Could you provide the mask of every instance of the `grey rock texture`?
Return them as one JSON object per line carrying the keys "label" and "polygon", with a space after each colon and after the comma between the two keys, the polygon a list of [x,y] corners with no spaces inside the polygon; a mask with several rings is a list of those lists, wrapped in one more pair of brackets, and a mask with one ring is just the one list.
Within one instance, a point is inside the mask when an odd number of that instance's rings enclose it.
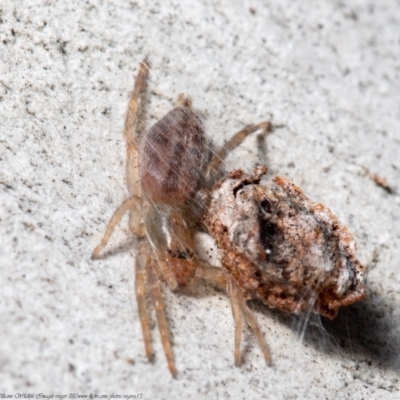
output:
{"label": "grey rock texture", "polygon": [[[339,1],[176,1],[154,2],[128,0],[51,2],[47,0],[28,0],[0,3],[0,316],[0,393],[131,395],[142,392],[145,399],[257,398],[286,399],[400,399],[400,327],[400,245],[400,158],[400,8],[397,0],[343,2]],[[292,179],[313,201],[325,203],[346,224],[357,240],[360,260],[368,267],[368,301],[341,311],[335,322],[312,320],[303,337],[299,329],[303,320],[255,304],[251,305],[272,352],[273,366],[267,368],[254,338],[245,329],[243,363],[239,369],[233,366],[234,329],[229,302],[224,294],[202,286],[190,294],[165,292],[178,377],[170,377],[153,318],[152,333],[156,357],[151,364],[145,356],[133,287],[134,239],[129,235],[125,219],[108,245],[108,257],[100,261],[90,261],[90,253],[100,239],[111,214],[127,195],[124,180],[125,147],[122,135],[125,110],[134,75],[143,55],[148,55],[153,65],[149,86],[147,127],[168,112],[180,91],[189,94],[205,118],[208,135],[219,145],[245,124],[269,119],[281,127],[262,141],[253,135],[229,157],[227,170],[238,167],[248,170],[257,163],[269,165],[269,177],[279,174]],[[393,194],[378,186],[366,171],[387,179]],[[199,240],[205,250],[213,246],[203,234]],[[218,262],[214,252],[210,261]]]}

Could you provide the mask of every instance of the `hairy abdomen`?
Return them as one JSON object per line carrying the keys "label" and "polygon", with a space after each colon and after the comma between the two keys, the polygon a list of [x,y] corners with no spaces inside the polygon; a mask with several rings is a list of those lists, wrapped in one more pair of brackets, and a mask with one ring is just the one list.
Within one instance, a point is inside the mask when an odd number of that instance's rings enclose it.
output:
{"label": "hairy abdomen", "polygon": [[203,168],[206,161],[206,150],[204,129],[200,118],[191,108],[183,107],[177,107],[167,114],[153,126],[143,140],[141,148],[141,161],[140,166],[141,186],[143,195],[149,202],[161,202],[169,204],[184,203],[191,199],[195,194],[199,186]]}

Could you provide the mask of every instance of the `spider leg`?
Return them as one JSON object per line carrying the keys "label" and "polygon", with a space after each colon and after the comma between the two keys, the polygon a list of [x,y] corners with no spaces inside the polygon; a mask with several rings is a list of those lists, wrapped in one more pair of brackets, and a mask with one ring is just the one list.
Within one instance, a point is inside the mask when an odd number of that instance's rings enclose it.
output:
{"label": "spider leg", "polygon": [[187,96],[183,93],[180,93],[176,102],[176,106],[179,107],[184,107],[191,108],[192,106],[192,101],[191,97]]}
{"label": "spider leg", "polygon": [[232,151],[237,147],[244,141],[247,136],[256,131],[261,129],[265,132],[268,132],[270,130],[271,126],[270,122],[265,121],[255,125],[248,125],[238,132],[224,145],[215,153],[207,167],[205,175],[206,179],[209,180],[213,178],[217,174],[222,163],[231,151]]}
{"label": "spider leg", "polygon": [[140,181],[139,162],[139,152],[135,136],[135,124],[136,126],[138,112],[140,95],[144,90],[150,66],[147,60],[145,59],[140,63],[139,70],[135,79],[134,88],[131,95],[126,114],[124,129],[124,133],[127,149],[126,176],[128,191],[134,196],[140,197],[140,185],[137,183]]}
{"label": "spider leg", "polygon": [[[141,198],[140,181],[140,175],[139,162],[140,164],[139,150],[136,142],[135,129],[139,107],[139,100],[141,95],[144,91],[150,66],[147,60],[145,58],[139,66],[139,70],[135,79],[134,88],[131,95],[126,114],[124,129],[124,135],[126,143],[127,152],[126,167],[126,177],[127,187],[130,194],[140,199]],[[130,210],[129,217],[129,226],[132,233],[141,236],[145,236],[144,226],[141,222],[143,202],[141,201],[136,204],[136,208]]]}
{"label": "spider leg", "polygon": [[235,365],[238,366],[240,365],[241,357],[241,347],[242,325],[242,318],[240,304],[238,300],[238,292],[235,284],[233,286],[231,280],[228,280],[227,289],[228,296],[230,297],[231,301],[232,312],[235,324]]}
{"label": "spider leg", "polygon": [[149,68],[149,64],[146,59],[140,64],[138,73],[136,77],[133,91],[128,106],[124,128],[124,135],[127,146],[127,153],[126,176],[128,190],[132,196],[126,200],[119,206],[110,220],[100,244],[92,251],[92,258],[97,258],[108,242],[112,233],[126,211],[130,210],[129,217],[129,225],[131,232],[140,236],[144,236],[144,228],[141,219],[142,201],[140,196],[139,173],[139,152],[133,135],[135,126],[138,108],[138,102],[141,94],[144,88]]}
{"label": "spider leg", "polygon": [[131,232],[135,235],[142,237],[146,236],[144,223],[142,221],[142,217],[146,212],[148,210],[142,210],[148,206],[148,204],[143,202],[140,198],[137,198],[138,201],[133,204],[129,211],[129,227]]}
{"label": "spider leg", "polygon": [[150,260],[148,250],[143,241],[141,241],[139,247],[135,262],[135,290],[138,306],[139,317],[141,324],[145,347],[146,354],[149,359],[151,359],[153,355],[151,344],[151,340],[149,326],[149,319],[146,304],[145,294],[146,292],[146,269],[148,266]]}
{"label": "spider leg", "polygon": [[121,220],[126,211],[127,211],[136,205],[141,200],[135,197],[133,197],[125,200],[117,209],[114,213],[109,222],[100,244],[93,250],[92,255],[92,259],[98,258],[101,252],[107,244],[115,228]]}
{"label": "spider leg", "polygon": [[[165,305],[161,291],[161,282],[157,273],[157,261],[154,257],[147,243],[146,242],[147,262],[147,266],[145,267],[147,282],[149,288],[153,306],[156,313],[157,324],[168,365],[169,370],[174,377],[176,376],[176,370],[169,337],[169,329],[165,312]],[[143,329],[144,336],[146,335]]]}
{"label": "spider leg", "polygon": [[259,327],[255,318],[253,314],[248,307],[245,298],[239,293],[238,301],[240,305],[241,310],[245,319],[251,330],[255,336],[263,353],[265,359],[268,364],[271,364],[271,357],[266,343]]}
{"label": "spider leg", "polygon": [[151,343],[151,339],[149,325],[149,318],[147,310],[145,297],[146,289],[150,291],[153,306],[156,313],[157,324],[160,334],[165,354],[170,372],[175,378],[176,372],[169,336],[169,330],[165,312],[165,305],[162,297],[156,261],[147,241],[142,240],[139,245],[139,249],[135,265],[135,289],[138,306],[139,315],[142,328],[146,354],[150,360],[153,355]]}
{"label": "spider leg", "polygon": [[256,337],[263,353],[264,357],[269,365],[271,361],[271,359],[269,351],[260,329],[251,311],[247,306],[246,301],[238,287],[231,278],[223,269],[207,265],[201,265],[198,277],[202,279],[207,283],[214,287],[224,290],[226,290],[231,300],[232,312],[235,323],[235,365],[240,365],[240,350],[242,325],[241,314],[243,315],[251,330]]}

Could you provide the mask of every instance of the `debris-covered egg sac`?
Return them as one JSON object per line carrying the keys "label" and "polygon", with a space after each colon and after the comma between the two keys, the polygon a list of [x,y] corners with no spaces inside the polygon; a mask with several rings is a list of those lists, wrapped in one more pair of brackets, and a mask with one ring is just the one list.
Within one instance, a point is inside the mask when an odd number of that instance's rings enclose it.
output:
{"label": "debris-covered egg sac", "polygon": [[356,246],[353,238],[348,230],[329,209],[322,204],[316,204],[306,197],[302,190],[286,178],[277,176],[265,185],[260,184],[261,177],[267,172],[267,167],[256,167],[250,175],[240,170],[232,171],[229,175],[214,186],[206,220],[207,227],[219,246],[222,265],[238,283],[247,299],[257,298],[270,307],[293,313],[311,309],[331,319],[335,317],[340,307],[349,305],[356,301],[365,300],[366,294],[363,278],[364,268],[355,256]]}

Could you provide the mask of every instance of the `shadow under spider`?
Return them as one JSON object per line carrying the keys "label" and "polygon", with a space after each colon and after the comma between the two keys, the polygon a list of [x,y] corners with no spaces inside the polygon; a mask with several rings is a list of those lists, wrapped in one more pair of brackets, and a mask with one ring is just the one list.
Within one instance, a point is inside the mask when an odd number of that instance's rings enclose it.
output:
{"label": "shadow under spider", "polygon": [[392,316],[396,311],[395,307],[389,305],[388,300],[370,293],[368,299],[340,309],[335,319],[330,320],[317,314],[311,314],[309,320],[305,321],[306,316],[290,314],[278,310],[270,309],[257,300],[249,303],[250,308],[268,318],[275,316],[278,321],[299,334],[299,340],[301,340],[301,328],[305,323],[304,334],[302,339],[303,343],[327,354],[338,354],[342,357],[352,359],[356,357],[358,362],[365,362],[371,365],[372,363],[389,368],[394,371],[400,371],[400,338],[397,331],[398,326]]}
{"label": "shadow under spider", "polygon": [[335,338],[338,343],[345,349],[350,349],[352,354],[359,354],[369,358],[373,361],[397,371],[400,371],[400,355],[398,350],[400,347],[400,339],[397,331],[398,325],[392,316],[395,315],[396,310],[393,306],[389,304],[389,299],[381,297],[373,293],[369,293],[369,297],[366,301],[354,304],[353,306],[342,308],[335,320],[322,322],[328,333]]}
{"label": "shadow under spider", "polygon": [[100,256],[95,259],[105,259],[121,254],[126,253],[130,254],[128,253],[133,249],[134,251],[137,247],[137,239],[131,236],[127,239],[126,239],[120,244],[114,247],[109,246],[111,247],[108,251],[104,251],[104,253]]}

